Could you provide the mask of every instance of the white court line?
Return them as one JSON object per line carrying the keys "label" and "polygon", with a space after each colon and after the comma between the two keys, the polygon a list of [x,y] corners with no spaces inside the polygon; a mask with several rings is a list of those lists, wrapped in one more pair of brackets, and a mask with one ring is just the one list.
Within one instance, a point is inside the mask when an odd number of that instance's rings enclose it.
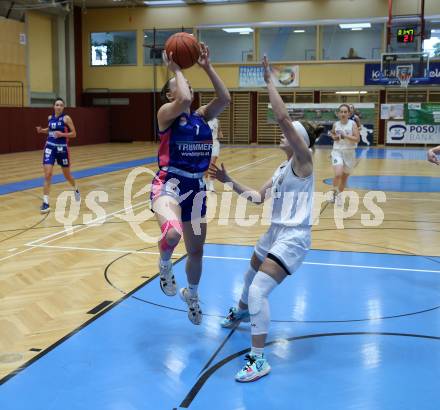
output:
{"label": "white court line", "polygon": [[[348,268],[370,269],[400,271],[418,272],[431,273],[440,273],[440,270],[416,269],[392,267],[359,265],[340,264],[317,262],[303,262],[304,265],[309,265],[326,266]],[[159,255],[159,252],[149,251],[141,251],[126,249],[125,250],[119,249],[95,248],[86,248],[70,246],[62,246],[46,245],[33,245],[31,246],[38,247],[74,250],[84,250],[100,252],[129,253],[138,253],[142,254]],[[204,255],[203,258],[210,259],[218,259],[235,260],[248,261],[252,258],[234,257]],[[183,254],[173,254],[173,256],[177,256],[180,257],[185,255]]]}
{"label": "white court line", "polygon": [[269,160],[271,158],[276,157],[276,155],[271,155],[269,156],[264,158],[247,164],[241,166],[233,169],[228,172],[230,173],[235,172],[240,170],[245,169],[250,166],[253,165]]}
{"label": "white court line", "polygon": [[[46,236],[32,241],[25,244],[27,246],[31,246],[35,244],[35,242],[40,242],[50,238],[64,233],[65,235],[60,238],[65,236],[66,234],[70,235],[74,233],[73,231],[78,232],[89,228],[90,226],[105,220],[109,217],[113,217],[117,214],[125,210],[138,208],[139,206],[144,205],[150,202],[149,200],[145,201],[141,201],[141,202],[131,206],[123,208],[119,210],[103,216],[92,220],[83,225],[74,226],[68,229],[64,229],[55,233]],[[53,240],[46,242],[47,243],[53,242]]]}
{"label": "white court line", "polygon": [[[156,251],[141,251],[128,249],[104,248],[92,248],[86,247],[64,246],[52,245],[40,244],[35,245],[28,245],[32,247],[57,249],[68,250],[90,251],[101,252],[119,253],[136,254],[161,255]],[[180,257],[186,255],[184,254],[173,253],[173,256]]]}
{"label": "white court line", "polygon": [[[35,240],[28,243],[24,244],[24,246],[28,246],[28,248],[2,258],[0,258],[0,262],[21,254],[29,251],[35,248],[35,242],[40,242],[51,237],[56,236],[56,237],[44,243],[47,244],[73,233],[73,232],[77,226],[75,226],[68,230],[64,229],[55,233]],[[80,225],[77,227],[82,229],[76,229],[75,233],[83,230],[95,225],[97,221],[104,220],[110,216],[112,218],[118,213],[124,211],[128,209],[134,209],[149,202],[149,201],[143,201],[135,205],[121,209],[112,213],[99,218],[96,218],[84,225]],[[65,234],[62,236],[57,236],[61,234]]]}
{"label": "white court line", "polygon": [[[113,217],[114,215],[127,209],[134,209],[149,202],[148,200],[139,203],[133,206],[121,209],[112,213],[99,218],[97,218],[89,222],[85,225],[80,226],[75,231],[76,226],[68,230],[64,229],[63,230],[32,241],[25,244],[28,248],[2,258],[0,258],[0,262],[21,254],[29,251],[37,247],[41,247],[56,240],[60,239],[70,234],[76,233],[88,228],[94,225],[102,219],[105,220],[109,216]],[[246,168],[253,165],[266,161],[271,158],[277,155],[272,155],[267,157],[244,165],[233,169],[229,172],[236,172]],[[35,243],[41,242],[50,238],[54,238],[42,244],[36,245]]]}
{"label": "white court line", "polygon": [[[119,210],[109,214],[107,214],[99,218],[96,218],[81,226],[75,226],[68,230],[65,229],[63,230],[32,241],[25,244],[27,246],[33,246],[37,242],[41,242],[52,237],[65,233],[57,240],[67,235],[68,233],[70,236],[77,227],[75,233],[89,228],[89,225],[97,223],[107,219],[107,217],[112,216],[120,212],[124,211],[128,209],[134,209],[142,205],[146,204],[150,202],[150,200],[146,200],[148,201],[143,201],[135,205],[125,208]],[[250,166],[267,160],[276,155],[273,155],[268,157],[252,162],[231,170],[230,172],[235,172],[239,170],[244,169]],[[47,244],[57,239],[54,239],[43,244]]]}

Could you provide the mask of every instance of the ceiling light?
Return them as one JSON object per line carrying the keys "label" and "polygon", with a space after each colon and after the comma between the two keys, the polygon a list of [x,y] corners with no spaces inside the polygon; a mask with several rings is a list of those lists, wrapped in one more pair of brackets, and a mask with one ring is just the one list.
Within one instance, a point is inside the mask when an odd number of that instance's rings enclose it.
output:
{"label": "ceiling light", "polygon": [[364,29],[360,28],[352,28],[351,31],[361,31]]}
{"label": "ceiling light", "polygon": [[253,32],[254,31],[252,28],[248,27],[245,27],[241,28],[223,28],[222,30],[228,33],[233,33],[248,34]]}
{"label": "ceiling light", "polygon": [[366,28],[371,28],[371,23],[342,23],[344,24],[339,24],[339,27],[342,29],[347,29]]}
{"label": "ceiling light", "polygon": [[303,33],[306,31],[303,29],[296,29],[292,32],[297,33]]}
{"label": "ceiling light", "polygon": [[369,93],[366,91],[336,91],[335,94],[346,95],[359,95],[359,94],[363,95]]}
{"label": "ceiling light", "polygon": [[185,0],[159,0],[157,1],[144,1],[144,4],[150,6],[171,5],[181,4],[185,4]]}

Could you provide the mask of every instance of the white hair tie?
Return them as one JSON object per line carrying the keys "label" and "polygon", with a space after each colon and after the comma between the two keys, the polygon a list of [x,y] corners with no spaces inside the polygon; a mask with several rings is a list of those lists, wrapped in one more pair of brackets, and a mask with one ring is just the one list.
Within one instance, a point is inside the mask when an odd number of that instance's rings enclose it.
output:
{"label": "white hair tie", "polygon": [[310,139],[306,130],[302,124],[298,121],[293,121],[292,124],[296,132],[302,137],[305,142],[307,146],[308,149],[310,145]]}

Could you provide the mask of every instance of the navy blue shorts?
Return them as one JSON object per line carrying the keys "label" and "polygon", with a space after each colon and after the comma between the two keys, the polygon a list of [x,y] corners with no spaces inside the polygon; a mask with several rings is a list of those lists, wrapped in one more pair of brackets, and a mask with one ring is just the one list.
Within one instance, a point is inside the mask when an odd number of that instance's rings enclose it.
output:
{"label": "navy blue shorts", "polygon": [[176,199],[181,208],[181,217],[183,222],[195,220],[206,215],[206,189],[205,184],[202,178],[198,179],[189,178],[162,170],[159,170],[152,182],[152,188],[150,194],[151,203],[157,198],[164,195],[170,196]]}
{"label": "navy blue shorts", "polygon": [[46,144],[44,149],[43,156],[43,165],[54,165],[55,161],[62,167],[69,167],[70,165],[69,150],[67,146],[57,146],[49,144]]}

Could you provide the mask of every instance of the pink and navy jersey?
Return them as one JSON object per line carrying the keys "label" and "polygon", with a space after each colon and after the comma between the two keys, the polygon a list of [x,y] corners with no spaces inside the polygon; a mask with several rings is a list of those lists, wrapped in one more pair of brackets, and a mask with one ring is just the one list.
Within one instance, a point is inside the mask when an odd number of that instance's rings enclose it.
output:
{"label": "pink and navy jersey", "polygon": [[61,114],[58,118],[53,114],[50,118],[48,124],[48,135],[47,142],[58,145],[67,145],[67,138],[65,137],[56,138],[54,135],[54,131],[59,131],[64,133],[70,131],[69,127],[65,124],[64,119],[65,114]]}
{"label": "pink and navy jersey", "polygon": [[212,148],[212,133],[210,127],[201,116],[193,112],[190,114],[184,113],[180,114],[168,129],[159,133],[160,137],[160,145],[158,155],[159,168],[168,167],[174,167],[192,173],[197,173],[204,172],[208,169],[210,161]]}

